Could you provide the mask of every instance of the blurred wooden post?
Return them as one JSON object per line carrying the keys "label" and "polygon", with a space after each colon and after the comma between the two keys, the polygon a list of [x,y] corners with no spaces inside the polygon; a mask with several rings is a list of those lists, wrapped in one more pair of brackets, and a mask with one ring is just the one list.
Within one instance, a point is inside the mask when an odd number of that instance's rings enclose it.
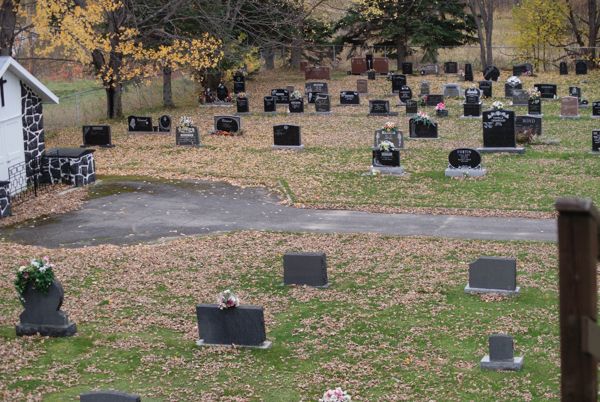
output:
{"label": "blurred wooden post", "polygon": [[600,330],[597,325],[597,261],[600,257],[599,251],[600,215],[591,200],[570,198],[557,199],[556,206],[558,213],[559,279],[560,339],[561,355],[561,401],[585,402],[597,400],[597,364],[600,357]]}

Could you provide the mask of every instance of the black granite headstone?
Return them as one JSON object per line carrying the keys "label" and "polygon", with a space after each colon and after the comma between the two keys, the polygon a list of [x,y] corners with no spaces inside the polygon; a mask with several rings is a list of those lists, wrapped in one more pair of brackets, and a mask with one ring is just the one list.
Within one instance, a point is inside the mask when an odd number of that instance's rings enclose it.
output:
{"label": "black granite headstone", "polygon": [[522,64],[514,65],[513,68],[513,76],[519,76],[525,74],[533,74],[533,65],[530,63],[524,63]]}
{"label": "black granite headstone", "polygon": [[430,106],[434,107],[439,103],[443,103],[444,101],[444,95],[440,94],[430,94],[426,96],[426,106]]}
{"label": "black granite headstone", "polygon": [[48,289],[45,293],[37,290],[29,283],[26,288],[23,296],[24,300],[24,310],[20,315],[20,323],[16,325],[16,336],[25,336],[39,334],[43,336],[58,337],[73,336],[77,331],[75,323],[70,322],[66,313],[60,310],[64,297],[64,291],[60,282],[55,279]]}
{"label": "black granite headstone", "polygon": [[538,136],[542,135],[542,117],[526,116],[515,116],[515,136],[520,136],[518,135],[530,137],[531,136]]}
{"label": "black granite headstone", "polygon": [[290,285],[294,284],[299,285],[306,285],[318,287],[324,287],[328,285],[326,257],[325,253],[286,253],[283,258],[284,278],[284,285]]}
{"label": "black granite headstone", "polygon": [[285,104],[289,103],[289,91],[286,89],[272,89],[271,92],[271,96],[275,97],[276,103],[279,104]]}
{"label": "black granite headstone", "polygon": [[535,88],[540,92],[542,98],[547,99],[552,99],[556,98],[557,94],[557,85],[555,84],[535,84],[534,87]]}
{"label": "black granite headstone", "polygon": [[305,92],[307,96],[308,103],[314,103],[317,94],[328,94],[328,84],[324,82],[309,82],[305,84]]}
{"label": "black granite headstone", "polygon": [[479,97],[473,96],[467,96],[464,104],[463,105],[463,116],[468,117],[480,117],[481,115],[482,105],[479,101]]}
{"label": "black granite headstone", "polygon": [[152,117],[146,117],[130,116],[126,119],[128,119],[128,132],[153,132]]}
{"label": "black granite headstone", "polygon": [[341,91],[340,94],[340,104],[343,105],[359,105],[360,103],[360,97],[358,92],[356,91]]}
{"label": "black granite headstone", "polygon": [[413,63],[409,62],[404,62],[401,64],[402,74],[407,75],[412,75],[413,73]]}
{"label": "black granite headstone", "polygon": [[468,64],[465,64],[464,76],[464,80],[467,81],[473,81],[474,79],[473,73],[472,66],[470,63],[466,63]]}
{"label": "black granite headstone", "polygon": [[244,305],[233,308],[221,309],[215,304],[198,304],[196,310],[197,314],[200,344],[205,345],[229,345],[252,346],[260,347],[265,345],[266,339],[264,316],[263,308],[258,306]]}
{"label": "black granite headstone", "polygon": [[458,71],[458,64],[455,62],[448,62],[444,63],[444,72],[447,74],[456,74]]}
{"label": "black granite headstone", "polygon": [[395,93],[399,92],[402,86],[405,86],[407,81],[406,80],[406,76],[402,74],[395,74],[391,76],[392,86],[392,92]]}
{"label": "black granite headstone", "polygon": [[[473,101],[473,98],[471,97],[475,97],[478,99],[474,102],[477,103],[478,103],[480,98],[482,94],[482,92],[480,89],[472,87],[473,88],[467,88],[464,93],[466,99],[470,97],[471,101]],[[474,103],[472,102],[467,102],[470,103]]]}
{"label": "black granite headstone", "polygon": [[567,63],[563,61],[564,62],[560,62],[559,67],[559,74],[562,75],[568,75],[568,67]]}
{"label": "black granite headstone", "polygon": [[245,78],[244,76],[240,74],[236,74],[233,78],[233,85],[234,93],[236,94],[241,93],[246,91],[245,88]]}
{"label": "black granite headstone", "polygon": [[481,257],[469,265],[469,288],[474,289],[478,289],[494,291],[494,290],[517,291],[516,280],[516,260],[511,258],[491,257]]}
{"label": "black granite headstone", "polygon": [[592,104],[592,117],[595,117],[600,118],[600,101],[594,101]]}
{"label": "black granite headstone", "polygon": [[223,83],[219,83],[216,89],[217,98],[218,100],[223,102],[228,100],[229,92],[229,91]]}
{"label": "black granite headstone", "polygon": [[301,137],[300,126],[294,125],[284,124],[279,125],[275,125],[273,128],[274,136],[274,146],[302,146]]}
{"label": "black granite headstone", "polygon": [[438,128],[437,123],[433,122],[430,124],[419,123],[414,117],[409,120],[409,134],[410,138],[438,138]]}
{"label": "black granite headstone", "polygon": [[331,109],[330,97],[328,94],[324,94],[318,93],[315,99],[315,109],[316,113],[330,113]]}
{"label": "black granite headstone", "polygon": [[515,114],[513,111],[505,110],[492,110],[483,112],[483,137],[484,147],[489,148],[512,148],[516,147],[515,127]]}
{"label": "black granite headstone", "polygon": [[236,100],[236,105],[237,113],[249,113],[249,101],[247,97],[242,98],[238,97]]}
{"label": "black granite headstone", "polygon": [[127,394],[122,392],[109,390],[107,391],[96,391],[84,393],[80,395],[80,402],[141,402],[141,397],[137,395],[131,394]]}
{"label": "black granite headstone", "polygon": [[489,353],[490,361],[512,361],[514,358],[514,343],[513,338],[507,335],[500,334],[497,334],[489,336]]}
{"label": "black granite headstone", "polygon": [[480,167],[481,163],[481,156],[479,152],[473,149],[467,148],[458,148],[451,151],[448,158],[450,166],[457,169],[462,168],[470,168],[472,169]]}
{"label": "black granite headstone", "polygon": [[404,148],[403,134],[397,130],[387,130],[379,129],[375,131],[373,148],[378,149],[381,142],[388,141],[392,143],[396,149],[400,149]]}
{"label": "black granite headstone", "polygon": [[492,96],[493,91],[492,90],[493,86],[492,81],[487,80],[485,81],[479,81],[479,88],[482,92],[483,96],[487,98],[491,98]]}
{"label": "black granite headstone", "polygon": [[159,118],[159,122],[158,131],[161,132],[170,132],[171,130],[171,117],[167,115],[163,115]]}
{"label": "black granite headstone", "polygon": [[238,132],[241,128],[241,118],[238,116],[214,116],[214,129],[217,131]]}
{"label": "black granite headstone", "polygon": [[575,71],[576,75],[583,75],[587,74],[588,69],[587,64],[587,62],[583,60],[577,60],[575,64]]}
{"label": "black granite headstone", "polygon": [[290,113],[303,113],[304,111],[304,103],[303,99],[290,99],[289,103],[288,104],[288,108]]}
{"label": "black granite headstone", "polygon": [[542,103],[541,99],[537,98],[538,99],[529,99],[528,102],[528,114],[531,115],[541,115],[542,113]]}
{"label": "black granite headstone", "polygon": [[375,167],[400,167],[400,152],[397,150],[388,151],[376,150],[372,151],[373,158],[372,165]]}
{"label": "black granite headstone", "polygon": [[108,125],[87,125],[83,127],[83,143],[82,147],[93,146],[109,147],[113,147],[111,136],[111,127]]}
{"label": "black granite headstone", "polygon": [[185,146],[200,146],[200,137],[199,132],[197,127],[176,127],[176,145]]}
{"label": "black granite headstone", "polygon": [[484,69],[483,73],[484,79],[488,81],[497,81],[500,75],[500,72],[498,68],[494,66],[488,66]]}
{"label": "black granite headstone", "polygon": [[407,100],[406,103],[406,114],[408,115],[417,114],[418,112],[418,102],[415,100]]}
{"label": "black granite headstone", "polygon": [[399,98],[402,103],[407,103],[405,102],[411,99],[412,99],[412,91],[410,87],[405,85],[404,85],[400,88],[399,93]]}
{"label": "black granite headstone", "polygon": [[390,115],[390,108],[389,101],[387,100],[370,100],[369,103],[369,114],[372,115]]}
{"label": "black granite headstone", "polygon": [[600,152],[600,130],[592,130],[592,151],[595,152]]}
{"label": "black granite headstone", "polygon": [[264,112],[269,113],[270,113],[276,112],[276,98],[273,96],[265,96],[263,102],[264,108]]}

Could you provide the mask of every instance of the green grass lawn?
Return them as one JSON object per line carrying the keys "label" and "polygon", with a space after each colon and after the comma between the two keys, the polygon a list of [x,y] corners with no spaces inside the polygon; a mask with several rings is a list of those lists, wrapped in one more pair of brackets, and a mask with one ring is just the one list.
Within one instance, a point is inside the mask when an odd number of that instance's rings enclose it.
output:
{"label": "green grass lawn", "polygon": [[[115,389],[142,394],[143,400],[315,401],[327,388],[342,386],[358,401],[394,400],[485,401],[559,400],[559,358],[555,245],[546,243],[491,242],[389,237],[374,235],[311,235],[240,232],[227,235],[183,239],[162,244],[121,247],[103,246],[73,250],[49,250],[11,245],[9,256],[0,261],[2,287],[0,291],[0,349],[5,359],[0,375],[0,394],[11,400],[41,397],[48,401],[76,400],[77,394],[93,388]],[[69,339],[15,338],[14,327],[21,309],[10,283],[13,269],[23,257],[48,253],[57,265],[56,271],[66,290],[64,309],[78,325],[78,335]],[[245,303],[264,306],[268,337],[273,343],[271,350],[197,348],[196,303],[213,303],[218,292],[232,287]],[[483,297],[464,294],[469,263],[481,255],[500,255],[518,258],[518,283],[523,290],[516,298]],[[282,286],[282,254],[289,251],[326,251],[331,286],[327,290]],[[477,366],[487,351],[487,335],[506,332],[515,337],[517,354],[526,356],[522,372],[485,372]]]}

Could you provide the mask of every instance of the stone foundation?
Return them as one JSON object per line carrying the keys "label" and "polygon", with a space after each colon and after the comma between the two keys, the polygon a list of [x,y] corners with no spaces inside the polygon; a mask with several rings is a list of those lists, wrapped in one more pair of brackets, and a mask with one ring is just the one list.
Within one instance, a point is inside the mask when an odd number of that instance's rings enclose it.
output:
{"label": "stone foundation", "polygon": [[79,150],[79,156],[77,153],[52,150],[48,152],[42,163],[42,180],[47,183],[56,184],[60,183],[72,185],[78,187],[87,185],[96,181],[95,168],[95,163],[93,155],[93,150]]}
{"label": "stone foundation", "polygon": [[9,181],[0,181],[0,218],[7,217],[11,215],[11,204],[9,190]]}
{"label": "stone foundation", "polygon": [[42,99],[35,94],[31,88],[21,82],[22,110],[22,119],[24,146],[27,178],[32,177],[35,173],[37,167],[36,160],[43,155],[45,148],[45,143],[43,121]]}

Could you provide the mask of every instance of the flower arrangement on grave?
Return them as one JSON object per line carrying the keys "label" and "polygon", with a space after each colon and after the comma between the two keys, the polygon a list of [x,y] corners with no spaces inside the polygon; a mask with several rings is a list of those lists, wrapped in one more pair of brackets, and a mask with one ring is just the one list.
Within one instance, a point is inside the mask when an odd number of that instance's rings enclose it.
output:
{"label": "flower arrangement on grave", "polygon": [[397,126],[395,122],[387,121],[383,126],[382,130],[388,132],[395,131],[397,130]]}
{"label": "flower arrangement on grave", "polygon": [[45,256],[42,258],[33,258],[28,265],[23,265],[18,268],[14,285],[21,301],[24,302],[24,294],[27,287],[30,282],[34,289],[46,294],[54,279],[53,264],[50,264],[49,257]]}
{"label": "flower arrangement on grave", "polygon": [[217,130],[209,132],[210,135],[223,136],[232,136],[230,137],[238,136],[242,136],[244,132],[243,130],[240,130],[236,132],[232,132],[223,130]]}
{"label": "flower arrangement on grave", "polygon": [[504,108],[504,104],[503,103],[499,101],[496,101],[491,104],[493,110],[500,110]]}
{"label": "flower arrangement on grave", "polygon": [[181,116],[179,120],[178,127],[183,128],[189,128],[194,127],[194,123],[193,119],[189,116]]}
{"label": "flower arrangement on grave", "polygon": [[435,107],[435,110],[438,111],[442,111],[446,110],[446,106],[444,102],[442,102],[438,103]]}
{"label": "flower arrangement on grave", "polygon": [[370,69],[369,70],[368,68],[367,73],[376,73],[376,70],[372,68]]}
{"label": "flower arrangement on grave", "polygon": [[511,76],[507,79],[506,83],[513,88],[521,84],[523,82],[516,76]]}
{"label": "flower arrangement on grave", "polygon": [[390,141],[384,140],[379,145],[379,151],[388,152],[396,150],[394,144]]}
{"label": "flower arrangement on grave", "polygon": [[236,94],[235,95],[236,99],[245,98],[247,98],[247,94],[244,92],[240,92]]}
{"label": "flower arrangement on grave", "polygon": [[416,116],[411,119],[415,125],[420,125],[429,126],[434,124],[434,121],[430,118],[428,114],[424,112],[418,112]]}
{"label": "flower arrangement on grave", "polygon": [[541,97],[541,92],[534,87],[528,90],[529,97],[529,100],[535,101],[540,99]]}
{"label": "flower arrangement on grave", "polygon": [[220,293],[219,293],[217,302],[219,309],[224,310],[222,309],[234,308],[239,305],[239,298],[230,290],[228,289]]}
{"label": "flower arrangement on grave", "polygon": [[319,399],[319,402],[351,402],[351,396],[347,394],[347,392],[343,390],[339,387],[328,390],[324,393],[322,398]]}
{"label": "flower arrangement on grave", "polygon": [[290,95],[290,99],[293,100],[301,100],[303,97],[302,93],[298,90],[294,90]]}

